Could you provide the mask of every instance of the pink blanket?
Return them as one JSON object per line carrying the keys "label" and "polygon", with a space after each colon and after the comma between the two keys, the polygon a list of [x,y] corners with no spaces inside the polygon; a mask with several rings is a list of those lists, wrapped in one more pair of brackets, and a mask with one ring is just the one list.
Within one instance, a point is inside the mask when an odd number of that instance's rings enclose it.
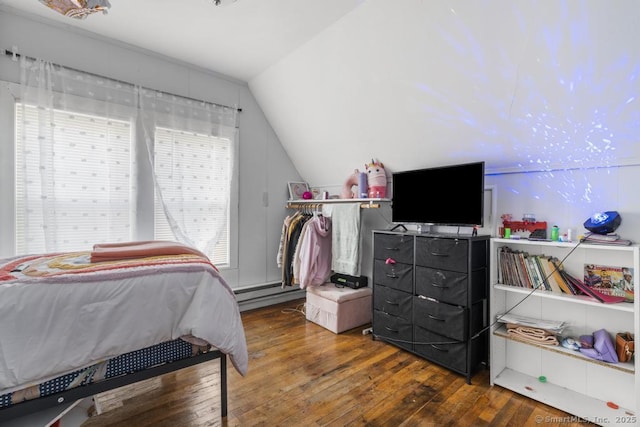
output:
{"label": "pink blanket", "polygon": [[91,262],[117,261],[118,260],[142,258],[157,256],[172,255],[193,254],[208,259],[206,255],[196,249],[177,242],[167,241],[133,241],[135,242],[95,244],[91,253]]}

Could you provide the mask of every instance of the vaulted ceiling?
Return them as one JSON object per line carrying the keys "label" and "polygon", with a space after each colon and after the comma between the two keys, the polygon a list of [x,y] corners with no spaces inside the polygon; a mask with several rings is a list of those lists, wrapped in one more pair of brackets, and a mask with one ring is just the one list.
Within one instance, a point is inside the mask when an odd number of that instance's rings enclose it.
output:
{"label": "vaulted ceiling", "polygon": [[140,47],[244,81],[248,81],[305,43],[359,5],[362,0],[325,0],[319,1],[293,0],[224,0],[219,7],[214,4],[214,0],[110,0],[111,7],[106,16],[99,12],[82,19],[68,18],[43,5],[39,0],[0,0],[0,4],[47,20],[51,20],[134,46]]}

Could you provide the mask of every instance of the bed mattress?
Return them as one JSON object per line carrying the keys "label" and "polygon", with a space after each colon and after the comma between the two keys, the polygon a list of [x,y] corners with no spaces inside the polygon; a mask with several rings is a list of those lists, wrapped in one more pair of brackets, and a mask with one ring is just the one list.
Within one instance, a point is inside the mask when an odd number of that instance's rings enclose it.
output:
{"label": "bed mattress", "polygon": [[207,259],[195,254],[183,254],[91,263],[91,252],[34,255],[0,260],[0,395],[6,395],[29,386],[44,383],[74,371],[84,369],[119,356],[180,338],[188,338],[191,343],[211,345],[228,355],[234,367],[242,376],[247,372],[248,357],[244,331],[235,295],[215,268]]}

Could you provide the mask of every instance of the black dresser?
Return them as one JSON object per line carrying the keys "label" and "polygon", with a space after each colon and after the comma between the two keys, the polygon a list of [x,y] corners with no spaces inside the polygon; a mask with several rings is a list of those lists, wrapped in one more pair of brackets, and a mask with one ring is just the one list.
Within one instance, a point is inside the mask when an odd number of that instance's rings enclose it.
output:
{"label": "black dresser", "polygon": [[466,236],[442,234],[426,234],[414,232],[373,231],[373,305],[372,328],[374,338],[388,342],[456,372],[465,375],[469,384],[474,372],[483,365],[488,365],[488,341],[489,309],[488,305],[489,289],[489,250],[490,236]]}

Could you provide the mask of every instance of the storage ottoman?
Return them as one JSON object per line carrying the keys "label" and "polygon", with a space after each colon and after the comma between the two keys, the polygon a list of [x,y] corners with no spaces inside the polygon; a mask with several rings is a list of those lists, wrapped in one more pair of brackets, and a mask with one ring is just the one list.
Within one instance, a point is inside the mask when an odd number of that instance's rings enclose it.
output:
{"label": "storage ottoman", "polygon": [[337,287],[332,283],[326,283],[320,286],[311,286],[307,288],[306,299],[306,319],[315,323],[337,334],[345,331],[371,322],[372,312],[372,290],[368,287],[354,289],[347,287]]}

